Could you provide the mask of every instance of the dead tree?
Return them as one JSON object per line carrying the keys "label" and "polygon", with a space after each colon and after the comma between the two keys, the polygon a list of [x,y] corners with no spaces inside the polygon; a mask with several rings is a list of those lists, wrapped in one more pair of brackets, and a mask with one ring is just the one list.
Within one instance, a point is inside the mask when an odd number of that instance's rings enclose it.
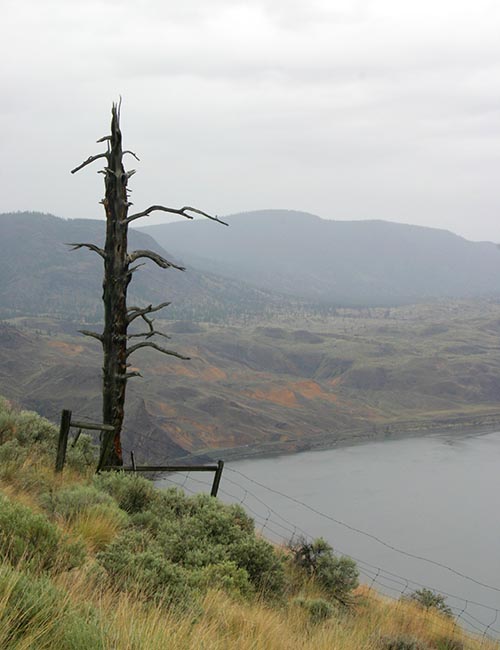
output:
{"label": "dead tree", "polygon": [[[141,374],[136,371],[129,371],[129,358],[136,351],[143,348],[152,348],[161,353],[188,360],[185,356],[159,345],[152,339],[157,336],[169,338],[155,329],[151,315],[167,306],[168,302],[144,307],[127,306],[127,289],[134,273],[142,264],[133,264],[141,259],[149,259],[163,269],[174,268],[183,271],[184,267],[179,266],[150,250],[136,250],[128,253],[127,241],[129,224],[156,211],[161,211],[192,219],[195,213],[226,225],[223,221],[200,210],[187,206],[177,209],[154,204],[142,212],[128,215],[130,206],[128,183],[135,170],[126,171],[123,164],[123,156],[128,153],[138,160],[137,156],[131,151],[122,151],[122,135],[120,129],[120,105],[112,104],[111,134],[100,139],[97,143],[106,143],[107,151],[91,156],[80,165],[71,170],[72,174],[92,163],[101,159],[105,161],[105,168],[99,172],[105,176],[105,198],[100,202],[104,205],[106,216],[106,236],[104,249],[92,243],[72,243],[73,249],[87,248],[100,256],[104,262],[103,293],[102,298],[104,305],[104,328],[102,333],[81,330],[82,334],[95,338],[101,343],[103,350],[103,423],[114,427],[114,434],[104,435],[101,445],[100,466],[123,465],[121,438],[127,380]],[[142,319],[147,327],[145,332],[129,334],[128,327],[138,319]],[[129,345],[130,340],[143,338],[137,342]]]}

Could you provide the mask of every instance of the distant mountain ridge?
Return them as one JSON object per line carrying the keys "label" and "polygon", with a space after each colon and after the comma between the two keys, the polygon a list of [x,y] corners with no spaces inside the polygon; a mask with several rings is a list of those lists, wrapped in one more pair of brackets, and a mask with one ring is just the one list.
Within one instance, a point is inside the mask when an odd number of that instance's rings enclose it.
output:
{"label": "distant mountain ridge", "polygon": [[[130,229],[129,248],[151,249],[187,267],[186,272],[159,269],[151,261],[136,274],[129,288],[129,304],[159,303],[168,300],[172,303],[162,315],[168,319],[225,321],[229,318],[280,312],[290,315],[296,307],[310,309],[337,306],[393,306],[437,299],[495,296],[500,294],[500,251],[495,244],[470,242],[447,231],[379,221],[328,221],[307,213],[271,209],[226,217],[231,227],[223,228],[204,220]],[[43,314],[74,318],[80,322],[101,320],[102,260],[87,249],[70,251],[68,242],[92,242],[102,246],[105,230],[104,221],[85,219],[67,220],[41,213],[9,213],[0,216],[0,318]]]}
{"label": "distant mountain ridge", "polygon": [[[0,214],[0,318],[43,314],[96,321],[102,318],[102,305],[101,300],[103,267],[102,260],[94,253],[86,249],[71,251],[70,242],[88,242],[102,246],[105,233],[105,222],[91,219],[64,219],[48,214],[26,212]],[[185,272],[169,269],[165,271],[149,261],[135,275],[129,287],[128,303],[141,305],[168,301],[172,303],[161,315],[167,318],[198,319],[215,319],[243,311],[257,313],[270,304],[280,304],[281,297],[245,285],[240,281],[221,278],[210,272],[201,273],[189,265]],[[129,230],[129,249],[152,249],[173,262],[180,260],[166,251],[144,231]],[[214,223],[210,225],[221,232]]]}
{"label": "distant mountain ridge", "polygon": [[495,244],[487,242],[471,242],[448,231],[383,221],[342,221],[326,220],[308,213],[283,210],[265,210],[225,216],[231,227],[214,231],[209,223],[199,222],[192,224],[180,222],[141,228],[141,232],[148,234],[178,257],[202,270],[244,281],[259,288],[295,296],[306,300],[346,305],[394,305],[439,298],[466,298],[498,294],[500,289],[500,251]]}

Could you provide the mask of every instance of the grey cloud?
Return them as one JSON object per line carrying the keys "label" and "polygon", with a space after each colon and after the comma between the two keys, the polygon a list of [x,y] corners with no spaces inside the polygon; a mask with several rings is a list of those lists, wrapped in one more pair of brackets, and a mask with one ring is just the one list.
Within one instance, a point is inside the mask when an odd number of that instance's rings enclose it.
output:
{"label": "grey cloud", "polygon": [[331,218],[386,218],[447,227],[472,237],[500,239],[500,222],[491,215],[498,211],[497,181],[493,172],[500,152],[500,100],[497,80],[500,71],[499,4],[484,0],[402,3],[395,0],[328,0],[174,1],[95,0],[86,4],[59,0],[17,3],[7,0],[0,32],[5,57],[9,60],[0,77],[5,97],[0,108],[0,128],[4,150],[0,170],[3,192],[0,210],[41,209],[67,216],[98,216],[103,181],[89,170],[70,178],[68,169],[98,149],[94,143],[108,128],[110,102],[124,94],[123,123],[126,143],[142,156],[134,182],[134,202],[139,206],[156,200],[174,204],[189,199],[220,213],[263,207],[286,207],[309,210]]}

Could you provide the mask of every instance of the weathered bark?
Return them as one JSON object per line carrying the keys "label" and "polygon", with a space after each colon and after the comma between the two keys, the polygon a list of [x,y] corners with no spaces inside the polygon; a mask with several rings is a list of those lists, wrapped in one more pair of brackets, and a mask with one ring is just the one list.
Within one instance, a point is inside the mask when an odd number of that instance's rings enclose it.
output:
{"label": "weathered bark", "polygon": [[107,167],[105,171],[105,197],[103,202],[106,213],[106,231],[103,290],[104,316],[104,327],[102,342],[104,354],[103,371],[103,422],[115,426],[113,445],[108,451],[108,456],[105,460],[106,464],[115,465],[123,465],[121,441],[127,378],[127,330],[128,324],[126,298],[128,285],[132,276],[128,273],[128,261],[127,244],[128,226],[127,222],[128,204],[127,184],[129,176],[125,171],[123,164],[122,138],[119,123],[119,115],[117,107],[113,106],[112,112],[111,135],[107,157]]}
{"label": "weathered bark", "polygon": [[121,440],[127,379],[140,373],[127,373],[127,329],[130,322],[126,300],[128,286],[132,277],[127,248],[128,224],[127,219],[129,206],[127,185],[133,171],[126,172],[123,165],[123,156],[126,152],[122,151],[122,138],[119,122],[119,108],[113,104],[112,111],[111,135],[103,137],[97,142],[107,142],[107,152],[90,157],[71,171],[75,173],[87,165],[102,158],[106,159],[107,165],[103,172],[105,176],[105,196],[102,202],[106,213],[106,237],[104,250],[89,243],[76,243],[70,244],[75,249],[85,247],[99,254],[104,260],[103,296],[104,312],[104,331],[100,334],[83,330],[83,334],[98,339],[103,346],[103,423],[114,426],[114,435],[111,445],[105,435],[100,452],[106,456],[102,460],[102,465],[123,465]]}
{"label": "weathered bark", "polygon": [[[138,160],[134,152],[122,150],[122,138],[119,121],[119,106],[113,105],[112,111],[111,134],[97,141],[107,143],[107,152],[92,156],[73,169],[72,174],[97,160],[105,158],[107,163],[105,169],[100,172],[105,175],[105,197],[101,202],[104,206],[106,214],[106,237],[104,249],[90,243],[70,243],[74,250],[85,247],[101,256],[104,261],[103,298],[104,308],[104,329],[102,334],[81,329],[82,334],[99,340],[103,348],[103,423],[114,427],[112,445],[108,436],[104,435],[101,445],[101,466],[123,466],[121,441],[127,380],[132,377],[141,376],[137,371],[127,372],[127,357],[138,349],[151,348],[164,354],[184,359],[188,358],[148,340],[127,347],[127,341],[131,338],[160,336],[169,337],[154,329],[152,320],[147,315],[166,307],[168,302],[155,306],[127,308],[127,289],[133,274],[141,265],[129,266],[136,260],[142,258],[149,259],[162,268],[185,269],[148,250],[138,250],[129,254],[127,248],[128,225],[131,221],[146,216],[157,210],[178,214],[192,219],[188,212],[202,215],[225,225],[221,220],[192,207],[177,209],[154,205],[143,212],[128,216],[129,203],[127,184],[135,170],[125,171],[123,164],[123,154],[131,154]],[[142,318],[148,326],[148,332],[127,335],[128,327],[136,318]]]}

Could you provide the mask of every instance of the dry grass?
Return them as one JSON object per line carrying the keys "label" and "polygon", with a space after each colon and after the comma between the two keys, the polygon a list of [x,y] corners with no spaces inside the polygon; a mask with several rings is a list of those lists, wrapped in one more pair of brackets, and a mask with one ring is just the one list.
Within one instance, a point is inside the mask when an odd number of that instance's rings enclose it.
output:
{"label": "dry grass", "polygon": [[97,506],[85,510],[74,518],[69,526],[69,531],[72,536],[79,537],[83,540],[90,552],[97,552],[104,549],[116,536],[124,526],[125,518],[119,516],[119,511]]}
{"label": "dry grass", "polygon": [[100,612],[100,626],[104,649],[109,650],[194,650],[383,650],[383,639],[404,635],[418,639],[428,645],[429,649],[438,648],[443,639],[461,641],[465,650],[498,650],[498,644],[469,636],[451,620],[439,614],[423,610],[413,603],[390,601],[363,587],[358,590],[357,597],[358,603],[351,612],[340,612],[331,619],[321,624],[312,624],[303,610],[290,603],[279,607],[272,607],[258,601],[249,602],[233,599],[224,593],[216,591],[209,592],[203,600],[201,611],[194,611],[183,615],[144,603],[129,594],[117,594],[108,590],[99,591],[87,578],[84,572],[62,579],[73,602],[93,602]]}
{"label": "dry grass", "polygon": [[63,473],[55,473],[52,465],[48,463],[45,455],[39,457],[34,454],[29,454],[20,464],[17,459],[3,463],[0,484],[3,490],[8,489],[14,490],[19,497],[23,494],[37,496],[41,490],[57,490],[70,485],[87,483],[92,470],[87,473],[83,473],[67,466]]}
{"label": "dry grass", "polygon": [[[445,638],[462,641],[464,650],[498,650],[498,644],[486,642],[468,636],[450,620],[440,615],[424,611],[412,603],[389,601],[362,587],[358,592],[358,605],[350,612],[340,612],[331,619],[321,624],[312,624],[303,610],[292,603],[278,607],[273,607],[257,600],[252,602],[233,599],[224,593],[212,591],[203,600],[201,609],[182,614],[143,602],[132,594],[115,592],[100,585],[88,567],[64,574],[56,580],[57,585],[66,595],[64,600],[77,610],[81,607],[93,606],[99,617],[94,622],[98,630],[96,645],[88,646],[88,650],[194,650],[363,650],[381,650],[385,647],[381,639],[405,635],[416,638],[428,644],[429,649],[439,648],[438,641]],[[0,596],[0,650],[16,650],[50,648],[54,650],[65,650],[64,639],[58,629],[58,624],[73,625],[72,621],[66,622],[62,614],[54,619],[53,612],[40,612],[32,622],[28,632],[13,645],[10,641],[6,646],[7,631],[15,627],[16,621],[5,619],[1,612],[10,610],[7,605],[11,590],[7,589]]]}

